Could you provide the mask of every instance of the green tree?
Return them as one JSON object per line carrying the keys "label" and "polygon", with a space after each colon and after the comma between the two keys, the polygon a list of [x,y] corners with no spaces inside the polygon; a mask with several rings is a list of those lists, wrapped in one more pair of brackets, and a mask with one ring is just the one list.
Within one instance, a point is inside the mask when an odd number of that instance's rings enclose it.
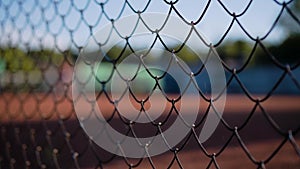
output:
{"label": "green tree", "polygon": [[8,48],[6,49],[1,49],[1,59],[3,66],[4,68],[5,66],[5,70],[12,72],[17,72],[15,71],[23,70],[24,72],[28,72],[34,69],[35,69],[35,63],[33,59],[34,58],[29,57],[25,52],[17,48]]}
{"label": "green tree", "polygon": [[271,46],[269,49],[269,50],[275,57],[278,61],[284,64],[294,64],[300,61],[300,55],[299,57],[300,51],[299,45],[300,43],[300,34],[296,34],[292,35],[284,41],[283,42],[282,44],[275,46]]}
{"label": "green tree", "polygon": [[[280,20],[279,19],[279,24],[284,30],[287,35],[295,34],[299,34],[300,32],[300,25],[295,21],[294,20],[288,13],[288,12],[285,11],[282,16]],[[295,0],[288,6],[292,13],[300,20],[300,0]]]}
{"label": "green tree", "polygon": [[[230,41],[226,42],[221,46],[217,48],[218,53],[222,60],[229,64],[234,64],[234,66],[241,66],[246,60],[249,56],[252,50],[253,46],[249,43],[245,41],[241,40],[236,40],[238,41]],[[254,58],[251,63],[251,64],[255,64]]]}

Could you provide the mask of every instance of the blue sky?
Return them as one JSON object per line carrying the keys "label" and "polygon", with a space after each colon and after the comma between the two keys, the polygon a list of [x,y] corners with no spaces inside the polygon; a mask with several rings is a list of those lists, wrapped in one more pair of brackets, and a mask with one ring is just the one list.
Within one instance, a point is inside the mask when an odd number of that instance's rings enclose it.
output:
{"label": "blue sky", "polygon": [[[247,12],[243,16],[239,18],[240,22],[245,26],[247,30],[251,35],[255,37],[260,36],[264,36],[270,28],[279,12],[280,12],[281,6],[277,5],[273,0],[254,0],[251,5]],[[197,26],[198,29],[210,39],[213,41],[217,41],[224,32],[229,25],[231,21],[232,17],[227,14],[226,12],[216,0],[212,0],[210,6],[207,11],[203,20]],[[206,5],[208,1],[198,0],[193,1],[189,0],[183,1],[181,0],[175,6],[181,14],[183,16],[190,21],[197,20],[200,16]],[[243,11],[250,0],[223,0],[224,5],[232,12],[239,13]],[[105,6],[105,10],[111,18],[115,18],[118,16],[119,12],[123,5],[119,0],[110,0]],[[150,2],[147,12],[158,12],[167,13],[170,7],[164,2],[159,0],[155,0]],[[245,39],[247,38],[236,23],[233,27],[229,34],[229,38],[240,39],[240,38]],[[267,40],[268,41],[280,41],[284,35],[284,31],[277,26]],[[129,1],[136,10],[142,10],[147,2],[148,1],[144,0],[139,1],[135,0],[136,1]],[[123,16],[132,14],[133,13],[130,8],[126,6],[124,11]],[[177,15],[173,10],[172,15]]]}
{"label": "blue sky", "polygon": [[[58,13],[54,12],[55,6],[53,2],[48,6],[46,1],[38,1],[38,5],[32,0],[27,0],[20,9],[17,2],[12,2],[8,11],[8,15],[3,14],[7,12],[3,9],[12,1],[2,2],[0,8],[0,22],[4,25],[1,29],[0,33],[6,35],[10,34],[14,43],[29,42],[32,46],[36,46],[39,42],[38,38],[43,39],[42,43],[51,47],[56,44],[63,49],[68,49],[71,39],[71,35],[69,29],[74,29],[81,19],[79,10],[86,8],[83,13],[83,16],[89,25],[94,25],[101,14],[101,8],[92,0],[88,3],[78,0],[74,0],[72,6],[70,1],[57,1],[57,7]],[[279,12],[281,7],[272,0],[253,0],[252,4],[245,14],[239,20],[252,37],[264,36],[270,28]],[[198,30],[214,43],[218,41],[224,33],[231,21],[232,17],[228,15],[217,0],[211,0],[211,4],[202,21],[197,26]],[[186,0],[181,0],[174,6],[179,10],[180,14],[190,21],[197,20],[207,4],[208,0],[200,0],[196,1]],[[89,27],[82,21],[77,30],[72,33],[73,41],[80,46],[85,44],[89,36]],[[110,18],[116,18],[119,14],[124,3],[119,0],[110,0],[104,5],[104,9]],[[232,12],[239,13],[243,11],[250,0],[223,0],[224,5]],[[146,12],[158,12],[167,13],[169,7],[165,2],[158,0],[152,0]],[[266,40],[267,42],[276,43],[280,42],[284,37],[285,33],[278,25]],[[248,39],[236,22],[228,35],[226,39]],[[135,10],[142,10],[147,2],[147,0],[128,0]],[[92,28],[95,33],[108,22],[103,14],[100,22]],[[134,14],[127,4],[121,17]],[[45,8],[45,13],[44,18],[50,21],[48,31],[46,25],[41,13],[41,8]],[[63,26],[61,17],[55,15],[65,15],[70,8],[69,14],[65,16],[65,25]],[[8,38],[3,37],[1,44],[5,43]],[[25,16],[29,12],[29,25]],[[17,16],[14,20],[15,26],[11,18],[16,15]],[[31,29],[32,24],[36,28],[34,32]],[[176,15],[174,11],[172,15]],[[21,29],[21,33],[17,32]]]}

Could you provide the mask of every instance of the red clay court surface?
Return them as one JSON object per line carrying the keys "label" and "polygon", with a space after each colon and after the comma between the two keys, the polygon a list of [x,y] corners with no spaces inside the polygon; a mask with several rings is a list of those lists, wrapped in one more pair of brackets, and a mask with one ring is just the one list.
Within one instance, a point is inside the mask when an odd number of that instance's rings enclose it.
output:
{"label": "red clay court surface", "polygon": [[[45,118],[50,122],[57,123],[57,117],[67,119],[68,123],[78,123],[73,110],[72,98],[69,97],[39,94],[34,95],[30,94],[27,95],[23,94],[15,95],[6,93],[1,95],[0,100],[0,119],[3,126],[12,121],[20,125],[26,116],[31,123],[38,123],[41,118]],[[280,135],[274,130],[266,119],[261,110],[257,109],[244,129],[239,132],[242,139],[252,155],[258,162],[267,159],[276,149],[285,138]],[[274,95],[261,104],[264,109],[277,123],[283,130],[294,129],[299,128],[300,122],[300,96],[286,96]],[[255,104],[249,100],[246,96],[240,95],[228,95],[225,110],[223,116],[227,123],[233,126],[239,126],[245,121]],[[234,137],[225,149],[216,159],[220,168],[258,168],[251,161],[238,143],[237,139]],[[266,164],[266,168],[281,169],[289,168],[300,169],[300,158],[288,140],[280,149],[278,153]],[[194,140],[192,139],[183,150],[178,153],[178,156],[183,168],[206,168],[209,163],[210,159],[206,157]],[[221,123],[213,135],[204,145],[209,153],[215,153],[219,151],[228,139],[231,134]],[[167,168],[174,156],[170,151],[164,154],[153,158],[154,165],[158,168]],[[128,168],[125,162],[122,158],[118,158],[103,166],[105,168]],[[108,114],[102,113],[106,116],[110,114],[112,107],[108,102],[100,98],[99,102],[101,110]],[[80,163],[85,168],[90,168],[88,157],[83,157]],[[143,160],[138,168],[152,168],[147,159]],[[295,138],[299,146],[300,144],[300,138],[298,133]],[[206,103],[201,102],[201,110],[208,106]],[[180,168],[176,161],[171,168]],[[75,141],[73,146],[76,150],[76,145],[81,144]],[[134,164],[138,160],[130,159],[129,161]],[[189,97],[190,101],[193,106],[193,97]],[[262,96],[254,96],[262,98]],[[211,168],[215,168],[212,164]]]}

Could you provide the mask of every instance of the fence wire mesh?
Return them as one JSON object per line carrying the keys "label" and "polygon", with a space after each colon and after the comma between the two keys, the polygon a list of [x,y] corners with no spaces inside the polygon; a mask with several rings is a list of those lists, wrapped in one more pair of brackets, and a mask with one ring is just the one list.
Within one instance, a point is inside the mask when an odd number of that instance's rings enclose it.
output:
{"label": "fence wire mesh", "polygon": [[[293,44],[296,52],[290,51],[292,56],[279,56],[283,49],[279,47],[271,48],[268,39],[288,18],[294,23],[288,22],[287,30],[299,30],[300,23],[299,12],[293,6],[299,1],[265,1],[267,5],[277,6],[278,13],[267,30],[257,30],[265,34],[256,34],[249,31],[247,20],[241,21],[244,16],[256,14],[250,11],[255,9],[256,0],[243,1],[243,8],[237,10],[227,2],[219,0],[210,0],[202,2],[190,9],[195,16],[193,21],[186,18],[181,6],[185,1],[150,1],[140,2],[122,1],[114,2],[109,0],[101,2],[96,0],[80,1],[37,1],[0,1],[0,8],[0,81],[0,133],[0,168],[241,168],[300,168],[299,129],[300,112],[299,104],[300,82],[299,71],[300,59],[297,41]],[[198,25],[205,27],[207,15],[212,15],[217,24],[220,16],[213,14],[222,11],[229,21],[227,25],[220,26],[223,32],[211,43],[206,45],[215,47],[220,54],[223,66],[226,72],[228,93],[224,115],[215,133],[207,142],[201,143],[198,134],[202,127],[212,101],[206,88],[197,88],[204,103],[199,112],[199,117],[183,141],[162,155],[137,159],[122,157],[107,152],[98,146],[88,137],[80,126],[75,114],[72,96],[72,75],[75,62],[86,41],[94,36],[97,30],[105,24],[112,24],[124,16],[131,14],[141,16],[147,12],[157,11],[157,4],[165,14],[176,16],[196,31]],[[97,82],[103,86],[96,92],[98,101],[106,115],[106,121],[128,136],[135,137],[145,137],[152,134],[161,134],[174,120],[174,116],[180,116],[180,111],[176,103],[180,102],[181,96],[173,92],[162,92],[169,106],[164,117],[160,118],[161,121],[153,121],[146,127],[123,118],[106,88],[112,77]],[[264,92],[257,92],[247,86],[245,81],[259,83],[264,70],[252,65],[261,57],[265,59],[262,67],[267,65],[278,68],[271,75],[275,80],[263,86]],[[235,47],[224,47],[229,41],[232,31],[237,31],[250,45],[238,48],[238,56],[243,55],[240,61],[225,58],[227,50]],[[116,65],[121,58],[120,51],[127,51],[126,46],[118,51],[112,59],[105,59],[111,66],[110,72],[117,72]],[[143,100],[131,91],[131,102],[142,110],[147,110],[147,99]],[[152,76],[156,84],[155,89],[168,90],[173,87],[159,83],[167,74],[159,78]],[[194,77],[201,76],[204,63],[195,66],[195,71],[187,72],[187,76],[192,73]],[[293,90],[289,95],[276,94],[283,83],[288,84],[282,87]],[[162,43],[167,51],[174,52],[160,36],[157,30],[150,33],[156,33],[160,43]],[[251,65],[260,72],[247,74],[245,79],[242,75]],[[284,38],[279,38],[278,45],[284,42]],[[175,53],[185,49],[181,45]],[[239,90],[235,95],[230,89]],[[193,34],[187,34],[187,40]],[[86,108],[88,113],[91,108]],[[114,27],[115,32],[119,28]],[[260,20],[259,14],[256,19]]]}

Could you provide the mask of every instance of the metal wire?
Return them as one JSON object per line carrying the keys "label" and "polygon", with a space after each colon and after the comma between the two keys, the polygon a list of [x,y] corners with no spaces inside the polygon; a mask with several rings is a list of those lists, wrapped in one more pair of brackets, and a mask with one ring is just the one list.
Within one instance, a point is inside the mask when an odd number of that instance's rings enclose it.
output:
{"label": "metal wire", "polygon": [[[247,28],[240,20],[253,5],[254,0],[245,3],[245,8],[239,13],[232,12],[221,0],[208,0],[203,9],[194,9],[199,18],[191,22],[175,7],[180,1],[165,1],[161,4],[168,8],[168,15],[174,14],[192,28],[187,35],[186,40],[177,50],[172,50],[159,34],[165,25],[156,30],[151,30],[143,19],[142,14],[147,12],[153,1],[145,1],[142,8],[136,9],[133,2],[124,0],[118,8],[109,6],[111,1],[100,2],[96,0],[81,2],[73,1],[38,1],[30,2],[16,1],[0,2],[1,15],[0,20],[0,29],[1,59],[12,55],[16,62],[10,66],[11,72],[7,71],[1,74],[0,99],[1,108],[0,117],[1,136],[0,141],[0,168],[103,168],[107,165],[120,162],[129,168],[141,167],[142,163],[147,163],[149,168],[159,168],[155,158],[150,156],[149,151],[145,150],[146,158],[135,160],[110,154],[97,146],[84,132],[75,116],[71,91],[72,80],[70,72],[74,66],[74,60],[83,47],[83,42],[90,38],[95,38],[95,31],[105,23],[113,24],[129,11],[138,16],[140,21],[135,24],[144,24],[150,33],[157,34],[154,42],[160,42],[166,50],[174,54],[179,53],[184,47],[185,42],[192,36],[198,36],[208,48],[222,46],[234,26],[238,26],[241,31],[254,45],[245,62],[239,68],[230,66],[222,59],[222,64],[228,75],[227,88],[236,80],[243,94],[252,104],[251,111],[241,110],[247,117],[238,125],[232,123],[221,117],[220,127],[230,133],[219,150],[212,150],[200,141],[197,134],[202,125],[210,109],[215,109],[212,105],[213,100],[206,95],[198,88],[201,97],[207,104],[205,111],[196,124],[191,125],[182,120],[191,130],[183,141],[176,147],[171,147],[164,137],[164,142],[169,148],[168,157],[171,153],[171,159],[166,159],[166,155],[158,156],[168,165],[164,166],[169,168],[186,166],[180,156],[188,147],[189,142],[194,141],[194,149],[209,162],[193,168],[209,168],[213,166],[217,168],[223,168],[219,160],[226,150],[230,148],[230,144],[237,140],[236,145],[244,152],[249,162],[253,164],[253,168],[265,168],[281,151],[286,144],[290,144],[296,152],[296,156],[300,157],[300,149],[295,137],[299,135],[300,125],[293,129],[286,129],[281,127],[272,116],[272,112],[265,109],[264,103],[272,98],[276,90],[285,78],[290,77],[296,87],[300,91],[299,78],[292,72],[299,68],[300,60],[296,63],[289,65],[282,64],[266,46],[265,41],[278,25],[279,20],[285,11],[300,27],[299,19],[289,5],[294,1],[285,2],[271,1],[270,2],[282,7],[270,28],[263,36],[256,36],[248,32]],[[241,80],[240,75],[255,57],[258,46],[267,55],[271,64],[282,70],[276,83],[260,98],[250,92]],[[259,158],[254,156],[241,134],[257,113],[263,115],[267,125],[280,136],[279,143],[273,151],[269,153],[267,157]],[[120,100],[113,100],[105,87],[112,78],[112,74],[117,73],[122,79],[122,75],[116,67],[116,63],[121,60],[126,48],[130,48],[131,52],[135,52],[129,41],[130,37],[123,37],[119,34],[127,42],[122,51],[115,59],[106,58],[113,68],[109,78],[104,81],[96,80],[104,87],[97,94],[97,98],[106,100],[107,104],[113,107],[108,113],[106,121],[112,125],[117,117],[125,134],[137,138],[137,144],[143,145],[138,141],[138,124],[125,119],[114,105]],[[217,4],[231,19],[229,26],[224,29],[224,33],[214,44],[204,41],[198,32],[196,26],[202,23],[213,2]],[[138,67],[144,67],[156,83],[153,89],[159,89],[170,106],[165,118],[160,121],[151,120],[150,124],[156,134],[162,134],[165,126],[172,122],[172,115],[182,116],[176,104],[181,101],[182,95],[172,98],[163,91],[163,87],[159,82],[168,75],[166,73],[158,77],[152,74],[147,66],[143,63]],[[141,112],[147,113],[146,104],[152,94],[141,100],[129,86],[128,90],[133,101],[140,106]],[[185,72],[186,76],[191,76],[188,86],[194,84],[192,77],[202,75],[205,62],[193,72]],[[92,8],[98,14],[93,14],[94,21],[89,20],[87,16]],[[30,71],[25,71],[18,75],[19,70],[29,65]],[[31,82],[32,76],[40,80],[42,84]],[[16,85],[19,76],[25,80],[20,85]],[[118,32],[117,27],[112,27],[112,31]],[[31,59],[26,59],[22,55],[28,55]],[[238,159],[229,159],[234,163]],[[29,72],[35,70],[35,75]],[[182,71],[186,70],[179,65]],[[121,146],[118,151],[123,151]],[[66,46],[60,44],[66,42]],[[11,54],[7,52],[8,48]]]}

